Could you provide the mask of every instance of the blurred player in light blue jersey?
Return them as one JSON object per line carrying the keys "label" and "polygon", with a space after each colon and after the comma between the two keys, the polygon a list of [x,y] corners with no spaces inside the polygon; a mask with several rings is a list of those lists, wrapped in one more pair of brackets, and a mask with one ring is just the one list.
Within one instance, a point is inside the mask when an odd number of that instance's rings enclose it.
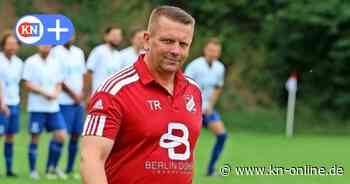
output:
{"label": "blurred player in light blue jersey", "polygon": [[13,173],[12,165],[13,161],[13,155],[14,151],[13,149],[15,134],[18,133],[20,125],[20,96],[19,94],[20,82],[23,69],[23,61],[15,55],[19,47],[19,45],[14,34],[12,33],[6,33],[3,37],[1,41],[0,64],[0,78],[2,90],[2,97],[1,108],[3,113],[0,113],[0,135],[6,135],[4,147],[4,153],[6,164],[6,175],[9,177],[16,177],[17,175]]}
{"label": "blurred player in light blue jersey", "polygon": [[139,28],[132,30],[131,37],[130,41],[132,45],[124,49],[119,53],[121,53],[122,65],[123,63],[122,68],[126,68],[131,66],[136,62],[139,55],[139,54],[143,52],[143,38],[145,31],[145,29]]}
{"label": "blurred player in light blue jersey", "polygon": [[213,148],[211,158],[208,166],[207,175],[210,176],[215,175],[215,165],[223,149],[225,142],[227,138],[227,133],[225,129],[224,125],[218,112],[214,108],[223,88],[224,82],[225,69],[223,64],[218,60],[221,54],[221,45],[218,39],[214,38],[210,38],[206,43],[203,50],[204,56],[196,59],[191,62],[187,67],[185,71],[186,75],[194,79],[200,86],[202,94],[203,123],[204,127],[209,128],[215,135],[217,139],[216,143]]}
{"label": "blurred player in light blue jersey", "polygon": [[99,86],[101,84],[111,75],[121,70],[122,66],[122,62],[120,58],[120,53],[117,49],[118,45],[122,42],[122,30],[117,27],[108,27],[104,33],[104,39],[105,43],[97,46],[91,52],[88,58],[87,63],[88,74],[92,76],[92,91],[95,91]]}
{"label": "blurred player in light blue jersey", "polygon": [[55,178],[57,175],[64,179],[66,177],[62,171],[56,169],[61,153],[62,147],[66,137],[66,126],[63,118],[60,112],[58,99],[62,86],[61,86],[63,75],[60,69],[59,62],[49,55],[50,50],[52,46],[38,46],[38,53],[28,58],[24,64],[23,79],[25,81],[25,85],[29,92],[28,97],[29,125],[29,131],[31,134],[31,139],[29,147],[29,153],[30,177],[33,179],[40,179],[36,167],[36,163],[38,151],[38,144],[40,135],[45,128],[49,132],[53,131],[53,136],[49,144],[49,150],[46,171],[48,179]]}
{"label": "blurred player in light blue jersey", "polygon": [[61,70],[64,77],[64,80],[62,84],[62,91],[59,97],[60,111],[64,118],[70,138],[68,146],[68,160],[65,172],[77,179],[79,175],[73,173],[74,163],[78,149],[78,140],[83,128],[83,120],[84,110],[83,103],[84,95],[83,91],[84,79],[84,75],[86,71],[85,64],[85,59],[83,51],[79,48],[72,44],[76,41],[74,36],[64,45],[57,46],[51,50],[51,53],[59,63],[61,66]]}

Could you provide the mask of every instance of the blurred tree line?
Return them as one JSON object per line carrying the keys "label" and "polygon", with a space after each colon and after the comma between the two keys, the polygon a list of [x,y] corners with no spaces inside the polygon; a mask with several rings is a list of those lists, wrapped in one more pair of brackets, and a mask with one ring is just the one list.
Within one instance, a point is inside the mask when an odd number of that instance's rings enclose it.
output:
{"label": "blurred tree line", "polygon": [[[299,81],[299,105],[306,106],[312,109],[318,115],[330,114],[342,119],[349,119],[350,105],[350,1],[344,0],[329,0],[325,1],[311,0],[260,0],[212,1],[208,0],[200,1],[187,1],[183,0],[173,4],[184,7],[194,15],[198,23],[197,37],[204,37],[212,35],[218,35],[224,43],[224,50],[222,59],[229,68],[228,83],[233,85],[232,92],[238,87],[249,89],[246,95],[240,95],[248,98],[246,102],[255,104],[268,105],[277,99],[280,105],[285,105],[286,101],[284,85],[289,75],[294,71],[298,73]],[[166,4],[166,1],[161,0],[158,2]],[[239,95],[236,91],[235,95]]]}
{"label": "blurred tree line", "polygon": [[[148,1],[134,0],[122,0],[118,1],[104,0],[95,1],[85,0],[62,0],[58,1],[30,0],[11,0],[15,13],[18,17],[30,13],[61,13],[72,19],[78,35],[78,45],[84,48],[87,54],[96,44],[101,42],[103,28],[111,24],[118,24],[125,30],[124,34],[128,37],[129,30],[136,26],[145,26],[150,12],[153,7],[166,4],[179,6],[190,12],[197,19],[196,32],[190,59],[200,56],[204,40],[211,36],[217,36],[223,41],[223,47],[222,60],[227,67],[226,90],[220,105],[224,109],[241,108],[253,108],[257,106],[272,107],[276,105],[284,106],[286,102],[284,84],[291,72],[296,71],[299,78],[298,105],[320,116],[325,114],[342,119],[350,118],[348,111],[350,106],[350,40],[349,36],[350,20],[350,1],[344,0],[329,0],[325,1],[313,0],[212,0],[191,1],[183,0],[177,1],[155,0]],[[20,52],[24,56],[29,56],[30,47]]]}

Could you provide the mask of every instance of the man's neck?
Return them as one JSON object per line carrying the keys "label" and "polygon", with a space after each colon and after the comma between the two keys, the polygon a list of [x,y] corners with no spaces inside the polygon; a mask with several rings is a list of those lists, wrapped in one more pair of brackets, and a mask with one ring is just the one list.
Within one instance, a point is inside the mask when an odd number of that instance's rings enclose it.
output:
{"label": "man's neck", "polygon": [[139,54],[141,49],[140,48],[136,46],[132,46],[132,47],[135,52],[135,53]]}
{"label": "man's neck", "polygon": [[9,53],[4,53],[5,57],[7,58],[10,63],[11,61],[11,59],[13,55]]}
{"label": "man's neck", "polygon": [[211,67],[214,61],[215,60],[210,58],[204,57],[209,66]]}
{"label": "man's neck", "polygon": [[40,58],[44,61],[46,61],[46,60],[48,56],[48,54],[40,53],[39,54]]}
{"label": "man's neck", "polygon": [[155,79],[158,83],[162,86],[172,95],[174,94],[175,73],[171,73],[163,71],[161,71],[155,66],[153,66],[149,59],[151,59],[146,55],[144,59],[145,62],[148,68]]}
{"label": "man's neck", "polygon": [[70,49],[72,45],[66,44],[65,43],[64,48],[66,48],[67,50],[71,50]]}
{"label": "man's neck", "polygon": [[106,42],[105,45],[108,46],[106,47],[110,49],[110,51],[114,51],[118,49],[115,47],[110,43]]}

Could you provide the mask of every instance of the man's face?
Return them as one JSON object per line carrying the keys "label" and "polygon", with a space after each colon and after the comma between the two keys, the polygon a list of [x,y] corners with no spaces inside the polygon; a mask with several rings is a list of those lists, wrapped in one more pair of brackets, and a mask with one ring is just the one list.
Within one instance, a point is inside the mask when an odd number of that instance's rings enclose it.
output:
{"label": "man's face", "polygon": [[73,45],[75,42],[75,35],[73,35],[70,39],[65,45],[65,46],[69,47]]}
{"label": "man's face", "polygon": [[210,61],[211,61],[215,60],[219,58],[221,54],[221,46],[217,44],[211,43],[209,43],[204,49],[204,57],[206,58]]}
{"label": "man's face", "polygon": [[147,32],[144,34],[145,46],[149,53],[150,60],[157,68],[163,72],[175,72],[181,69],[182,66],[189,55],[189,51],[193,36],[194,29],[192,25],[185,25],[181,23],[177,22],[165,17],[159,17],[158,21],[154,23],[152,33]]}
{"label": "man's face", "polygon": [[122,33],[120,29],[112,29],[110,32],[105,35],[106,42],[110,44],[114,47],[116,47],[121,43],[122,39]]}
{"label": "man's face", "polygon": [[143,38],[145,31],[140,31],[138,32],[133,36],[131,41],[133,46],[134,46],[139,49],[143,48],[144,41]]}
{"label": "man's face", "polygon": [[11,55],[9,56],[15,55],[19,47],[18,43],[15,37],[11,36],[9,36],[6,40],[4,46],[4,53],[7,55]]}

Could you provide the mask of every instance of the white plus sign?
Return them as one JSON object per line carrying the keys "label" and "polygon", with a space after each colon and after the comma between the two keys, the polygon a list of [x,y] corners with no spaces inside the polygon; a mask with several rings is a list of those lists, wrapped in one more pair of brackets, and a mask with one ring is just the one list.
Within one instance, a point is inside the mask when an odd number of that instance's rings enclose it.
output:
{"label": "white plus sign", "polygon": [[48,32],[55,32],[56,34],[56,41],[60,40],[60,33],[63,32],[68,32],[68,28],[61,28],[60,25],[60,20],[58,19],[56,19],[56,27],[54,28],[48,28]]}

